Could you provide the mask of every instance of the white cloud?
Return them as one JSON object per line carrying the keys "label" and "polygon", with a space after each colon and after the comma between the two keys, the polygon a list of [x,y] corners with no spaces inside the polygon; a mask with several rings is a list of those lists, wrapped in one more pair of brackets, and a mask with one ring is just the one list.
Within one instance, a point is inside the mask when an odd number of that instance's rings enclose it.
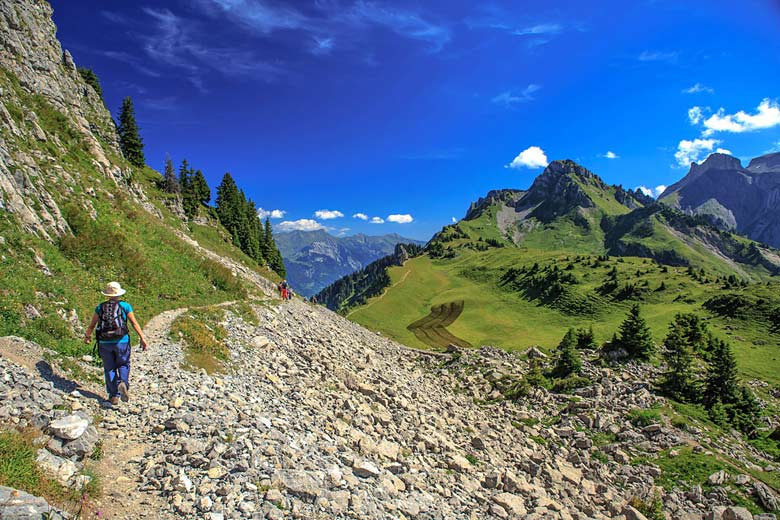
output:
{"label": "white cloud", "polygon": [[370,221],[371,224],[382,224],[386,221],[380,217],[374,216],[376,217],[372,217]]}
{"label": "white cloud", "polygon": [[717,132],[725,132],[740,133],[768,129],[774,127],[780,127],[780,104],[775,100],[765,98],[758,106],[754,115],[741,110],[734,114],[726,114],[725,109],[721,108],[714,114],[705,119],[703,115],[694,119],[690,115],[695,110],[699,115],[703,114],[700,107],[694,107],[689,110],[689,116],[692,124],[702,123],[705,128],[703,135],[709,136]]}
{"label": "white cloud", "polygon": [[358,219],[365,221],[369,218],[366,214],[358,212],[358,213],[353,214],[352,217]]}
{"label": "white cloud", "polygon": [[635,188],[635,190],[642,192],[644,195],[649,196],[651,197],[653,194],[651,189],[645,186],[641,185]]}
{"label": "white cloud", "polygon": [[281,232],[293,231],[306,231],[325,230],[326,228],[319,222],[309,219],[301,219],[294,221],[286,221],[282,222],[275,227]]}
{"label": "white cloud", "polygon": [[702,107],[694,106],[688,110],[688,116],[689,120],[692,125],[696,125],[700,123],[704,117],[703,114]]}
{"label": "white cloud", "polygon": [[635,187],[635,190],[640,191],[647,196],[655,198],[659,197],[666,189],[666,185],[659,185],[652,189],[642,185]]}
{"label": "white cloud", "polygon": [[262,208],[258,208],[257,213],[258,217],[262,220],[267,218],[276,219],[280,219],[285,217],[286,211],[277,209],[271,210],[266,210]]}
{"label": "white cloud", "polygon": [[505,165],[505,168],[509,168],[520,169],[524,167],[531,168],[542,168],[547,166],[549,162],[545,153],[539,146],[531,146],[516,156],[510,164]]}
{"label": "white cloud", "polygon": [[319,219],[323,220],[327,220],[339,218],[344,217],[343,213],[337,210],[332,210],[324,209],[315,211],[314,216]]}
{"label": "white cloud", "polygon": [[509,108],[513,107],[521,103],[532,101],[534,99],[533,94],[541,89],[541,86],[534,84],[530,84],[520,92],[508,91],[503,92],[492,98],[491,102]]}
{"label": "white cloud", "polygon": [[689,94],[700,93],[710,93],[710,94],[714,93],[714,89],[712,88],[697,82],[697,83],[690,87],[681,91],[683,93]]}
{"label": "white cloud", "polygon": [[456,223],[458,222],[457,218],[453,216],[452,218],[451,216],[451,221],[452,223]]}
{"label": "white cloud", "polygon": [[413,221],[413,217],[409,214],[392,214],[387,217],[386,221],[401,224],[411,223]]}
{"label": "white cloud", "polygon": [[731,151],[727,149],[723,148],[717,148],[715,152],[716,153],[731,155],[733,155]]}
{"label": "white cloud", "polygon": [[678,145],[678,149],[675,155],[676,162],[682,167],[688,167],[693,162],[698,162],[704,154],[709,155],[721,141],[714,139],[697,139],[691,140],[681,140]]}
{"label": "white cloud", "polygon": [[618,159],[619,157],[615,152],[611,151],[607,151],[603,156],[604,158],[611,159]]}

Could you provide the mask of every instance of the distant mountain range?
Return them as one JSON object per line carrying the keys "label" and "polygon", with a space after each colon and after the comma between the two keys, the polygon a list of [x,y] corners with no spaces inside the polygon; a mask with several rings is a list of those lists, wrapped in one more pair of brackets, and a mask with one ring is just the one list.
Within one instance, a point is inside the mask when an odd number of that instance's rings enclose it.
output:
{"label": "distant mountain range", "polygon": [[296,292],[308,297],[314,294],[340,278],[359,270],[374,261],[393,253],[397,244],[402,243],[423,244],[423,242],[403,237],[397,234],[390,234],[379,236],[371,236],[360,234],[344,237],[336,237],[323,230],[315,231],[295,231],[276,235],[275,239],[278,247],[282,254],[287,272],[287,279]]}
{"label": "distant mountain range", "polygon": [[693,164],[688,175],[665,190],[659,201],[693,215],[702,216],[721,229],[735,231],[756,241],[780,248],[780,152],[752,159],[746,169],[736,157],[722,154],[711,154],[702,164]]}

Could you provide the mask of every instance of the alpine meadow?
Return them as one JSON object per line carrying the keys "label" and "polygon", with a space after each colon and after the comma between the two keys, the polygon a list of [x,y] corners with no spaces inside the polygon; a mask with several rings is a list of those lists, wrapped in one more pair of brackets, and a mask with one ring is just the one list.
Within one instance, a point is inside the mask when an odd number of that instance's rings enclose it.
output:
{"label": "alpine meadow", "polygon": [[0,519],[535,520],[776,520],[780,510],[780,99],[780,11],[775,2],[618,2],[469,2],[232,0],[91,2],[84,0],[0,0]]}

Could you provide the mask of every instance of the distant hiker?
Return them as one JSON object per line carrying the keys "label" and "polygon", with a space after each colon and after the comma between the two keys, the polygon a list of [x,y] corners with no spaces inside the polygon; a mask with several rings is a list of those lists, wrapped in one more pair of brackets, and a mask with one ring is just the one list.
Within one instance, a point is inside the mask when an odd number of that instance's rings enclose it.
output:
{"label": "distant hiker", "polygon": [[286,280],[283,280],[279,285],[280,295],[282,300],[286,300],[289,299],[289,286]]}
{"label": "distant hiker", "polygon": [[316,305],[318,303],[317,300],[316,295],[313,295],[310,299],[310,301],[311,303]]}
{"label": "distant hiker", "polygon": [[118,404],[120,398],[126,403],[129,399],[129,378],[131,350],[127,324],[128,320],[139,335],[141,348],[145,351],[148,347],[146,338],[134,315],[131,305],[120,299],[126,292],[118,282],[110,282],[102,293],[108,300],[97,305],[91,321],[87,328],[84,340],[87,345],[91,342],[91,334],[97,325],[96,340],[98,347],[98,351],[103,364],[106,388],[108,399],[112,405]]}

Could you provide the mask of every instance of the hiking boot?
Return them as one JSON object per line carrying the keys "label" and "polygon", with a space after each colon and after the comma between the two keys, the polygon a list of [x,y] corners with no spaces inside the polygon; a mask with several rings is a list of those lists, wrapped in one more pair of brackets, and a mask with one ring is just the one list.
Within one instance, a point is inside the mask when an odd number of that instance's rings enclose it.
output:
{"label": "hiking boot", "polygon": [[109,401],[111,405],[115,406],[119,404],[119,398],[118,396],[114,396],[110,398]]}
{"label": "hiking boot", "polygon": [[122,402],[128,402],[130,397],[128,389],[126,383],[122,381],[118,385],[118,390],[120,394]]}

